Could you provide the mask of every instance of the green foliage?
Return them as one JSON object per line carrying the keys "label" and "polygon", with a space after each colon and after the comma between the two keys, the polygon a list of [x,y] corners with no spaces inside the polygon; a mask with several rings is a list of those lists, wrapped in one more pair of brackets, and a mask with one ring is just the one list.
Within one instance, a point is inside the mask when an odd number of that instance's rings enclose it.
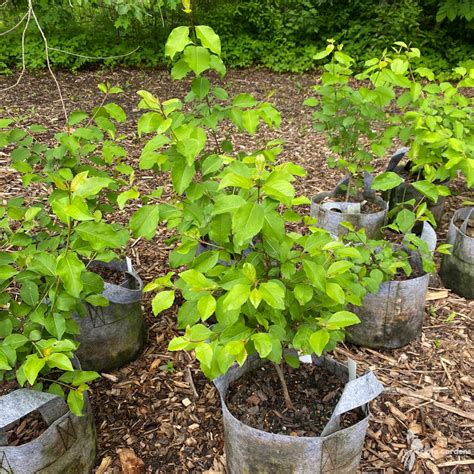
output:
{"label": "green foliage", "polygon": [[[245,68],[258,63],[273,70],[299,72],[314,69],[313,55],[324,46],[325,38],[333,38],[345,44],[349,54],[359,62],[381,54],[386,45],[402,38],[408,43],[421,45],[425,55],[425,63],[437,72],[448,72],[459,63],[472,68],[473,8],[471,0],[409,0],[381,2],[377,0],[360,1],[326,0],[197,0],[193,2],[195,22],[211,26],[222,39],[222,56],[228,66]],[[74,69],[94,63],[145,66],[163,65],[161,52],[167,36],[174,26],[182,24],[183,13],[178,6],[178,0],[142,1],[122,0],[118,1],[104,0],[39,0],[34,2],[38,17],[52,47],[99,59],[72,56],[59,51],[51,51],[52,61],[57,67]],[[7,71],[21,62],[21,29],[0,38],[0,69]],[[32,24],[27,37],[27,66],[31,68],[45,67],[44,49],[40,35]],[[25,12],[26,2],[9,0],[3,10],[6,14],[0,29],[7,30],[17,22]],[[137,52],[127,57],[103,59],[101,58],[126,54],[138,48]]]}
{"label": "green foliage", "polygon": [[[21,174],[23,187],[42,190],[33,192],[27,201],[22,198],[12,198],[0,207],[0,380],[15,378],[22,387],[26,384],[38,390],[45,389],[66,397],[72,411],[77,415],[82,414],[83,396],[89,385],[99,374],[74,370],[71,360],[77,347],[74,338],[80,328],[72,318],[73,313],[86,314],[86,304],[102,306],[109,303],[102,296],[103,282],[100,276],[87,269],[92,260],[107,261],[114,260],[127,244],[129,237],[127,230],[120,225],[107,223],[105,217],[115,206],[122,187],[129,185],[129,176],[123,178],[118,171],[125,152],[116,139],[118,122],[126,120],[125,112],[116,104],[106,103],[107,95],[120,92],[118,88],[100,85],[106,96],[102,105],[89,114],[77,112],[70,115],[68,129],[57,133],[52,143],[43,141],[45,129],[37,125],[28,125],[9,119],[0,120],[0,145],[7,148],[11,155],[11,166]],[[112,177],[105,169],[117,167]]]}
{"label": "green foliage", "polygon": [[[305,104],[317,109],[313,114],[314,129],[324,132],[329,147],[334,155],[328,157],[328,165],[348,171],[350,175],[346,195],[346,201],[353,194],[360,194],[364,187],[363,177],[365,172],[372,172],[374,168],[371,163],[374,155],[383,156],[397,130],[395,127],[389,127],[388,112],[396,95],[393,83],[388,83],[385,79],[389,62],[385,54],[380,60],[376,58],[366,61],[366,71],[377,69],[377,74],[369,74],[368,85],[353,84],[353,74],[354,60],[343,52],[343,46],[335,44],[333,40],[329,40],[326,49],[313,56],[316,60],[330,58],[330,62],[325,63],[320,85],[313,86],[317,96],[306,100]],[[396,72],[390,70],[391,74],[396,78]],[[392,69],[396,62],[391,62]]]}

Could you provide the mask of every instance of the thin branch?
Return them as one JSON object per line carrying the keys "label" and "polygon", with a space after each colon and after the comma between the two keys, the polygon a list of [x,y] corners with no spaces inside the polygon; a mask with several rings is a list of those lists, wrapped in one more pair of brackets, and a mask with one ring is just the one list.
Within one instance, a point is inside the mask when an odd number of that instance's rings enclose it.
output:
{"label": "thin branch", "polygon": [[137,46],[134,50],[129,52],[125,54],[112,56],[90,56],[74,53],[57,48],[52,47],[48,47],[48,50],[53,51],[61,52],[62,53],[81,58],[88,59],[114,59],[126,57],[134,53],[139,49],[140,49],[140,46]]}
{"label": "thin branch", "polygon": [[28,28],[31,18],[31,12],[32,10],[29,6],[27,14],[27,19],[26,24],[22,33],[22,43],[21,41],[22,49],[22,69],[15,84],[6,88],[0,90],[0,92],[4,92],[14,88],[19,85],[21,81],[24,74],[26,70],[25,47],[25,42],[26,32]]}
{"label": "thin branch", "polygon": [[36,15],[32,5],[32,0],[28,0],[31,12],[34,18],[35,22],[42,37],[44,42],[45,48],[45,54],[48,71],[49,71],[56,85],[60,99],[61,104],[65,119],[66,123],[68,122],[68,114],[66,109],[65,104],[60,85],[51,67],[49,56],[49,50],[47,38],[43,31],[39,22]]}
{"label": "thin branch", "polygon": [[28,15],[28,11],[21,19],[17,24],[8,30],[0,33],[0,37],[1,36],[5,35],[13,31],[22,24],[25,19]]}

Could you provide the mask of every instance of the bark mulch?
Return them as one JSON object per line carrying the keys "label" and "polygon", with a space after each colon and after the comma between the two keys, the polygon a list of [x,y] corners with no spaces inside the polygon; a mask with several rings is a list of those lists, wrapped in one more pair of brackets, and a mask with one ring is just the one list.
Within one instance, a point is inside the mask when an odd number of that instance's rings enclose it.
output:
{"label": "bark mulch", "polygon": [[[363,473],[449,473],[472,472],[474,468],[474,347],[473,342],[474,304],[443,288],[438,278],[434,278],[429,292],[422,336],[405,347],[391,351],[378,351],[342,344],[333,355],[343,362],[349,357],[357,362],[359,374],[372,369],[385,386],[385,392],[371,404],[372,417],[360,467]],[[98,434],[97,473],[143,472],[176,473],[192,472],[223,473],[225,462],[219,398],[215,388],[202,376],[192,355],[167,352],[167,343],[175,334],[175,306],[157,318],[152,317],[148,298],[143,302],[150,336],[145,351],[136,361],[103,377],[93,385],[91,394]],[[311,94],[310,86],[318,80],[315,75],[276,74],[263,70],[229,71],[225,87],[233,93],[248,91],[261,98],[271,95],[283,118],[281,130],[259,133],[253,138],[234,136],[238,149],[264,143],[266,139],[283,138],[286,142],[282,159],[290,159],[305,166],[309,173],[298,185],[298,191],[311,195],[331,189],[343,177],[340,171],[328,169],[325,159],[328,151],[321,136],[311,131],[310,111],[301,104]],[[112,98],[124,107],[133,120],[124,127],[130,163],[136,162],[140,152],[140,144],[135,131],[137,90],[146,89],[162,98],[183,97],[188,89],[187,82],[171,82],[166,71],[113,70],[58,74],[68,110],[93,108],[101,100],[96,84],[105,81],[123,86],[125,94]],[[26,116],[31,123],[43,123],[54,132],[63,128],[60,103],[53,82],[46,73],[27,75],[18,87],[0,95],[0,113]],[[167,230],[160,229],[152,241],[137,240],[130,243],[129,252],[135,266],[145,282],[167,273]],[[8,167],[10,157],[0,151],[0,199],[26,194],[15,172]],[[454,195],[448,199],[446,215],[438,231],[439,241],[443,241],[450,217],[463,201],[473,198],[459,181],[453,184]],[[158,179],[150,172],[138,171],[135,184],[142,189],[152,189],[164,183],[166,198],[169,187],[164,179]],[[125,220],[133,208],[133,204],[115,216],[117,220]],[[14,77],[0,77],[0,89],[14,83]],[[43,189],[36,188],[25,197],[32,202]],[[376,159],[377,170],[383,169],[387,161]]]}

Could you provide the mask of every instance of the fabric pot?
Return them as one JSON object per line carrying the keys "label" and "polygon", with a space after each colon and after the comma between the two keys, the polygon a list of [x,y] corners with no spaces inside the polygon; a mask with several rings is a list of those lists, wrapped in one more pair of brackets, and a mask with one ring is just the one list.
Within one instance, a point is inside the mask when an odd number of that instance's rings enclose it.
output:
{"label": "fabric pot", "polygon": [[[280,473],[313,474],[331,472],[342,474],[355,473],[359,463],[369,419],[368,403],[379,395],[383,388],[372,372],[348,382],[349,372],[346,366],[326,357],[318,358],[313,357],[313,363],[327,369],[338,376],[346,384],[342,395],[329,421],[320,437],[296,437],[269,433],[247,426],[234,417],[227,408],[225,399],[230,384],[248,372],[261,366],[264,362],[257,358],[253,357],[248,359],[242,367],[234,366],[224,375],[213,381],[220,394],[222,406],[225,436],[225,451],[228,472],[232,474],[276,474]],[[359,407],[362,409],[366,416],[359,422],[345,429],[340,428],[339,421],[341,414]]]}
{"label": "fabric pot", "polygon": [[442,261],[440,275],[446,287],[452,289],[455,293],[468,299],[474,299],[474,238],[467,235],[466,232],[469,221],[474,221],[474,207],[467,207],[456,211],[453,216],[450,223],[446,239],[446,243],[453,245],[450,251],[452,255],[444,255]]}
{"label": "fabric pot", "polygon": [[[410,183],[402,183],[394,189],[384,192],[383,197],[389,204],[389,209],[393,209],[399,203],[414,199],[417,203],[424,199],[425,199],[428,209],[433,215],[437,223],[440,224],[444,213],[446,198],[445,196],[439,196],[437,202],[435,203],[428,199],[421,193],[414,188]],[[406,146],[396,151],[395,153],[391,158],[386,171],[392,171],[401,176],[411,173],[407,167],[408,166],[397,166],[409,150]],[[446,185],[449,183],[445,182],[440,184]]]}
{"label": "fabric pot", "polygon": [[[372,348],[392,349],[404,346],[413,340],[421,333],[424,317],[425,300],[429,282],[430,274],[425,274],[418,277],[401,281],[389,281],[381,284],[376,294],[367,293],[360,307],[351,306],[350,310],[359,316],[361,322],[347,329],[348,340],[359,345]],[[421,262],[412,255],[411,266],[421,270]]]}
{"label": "fabric pot", "polygon": [[[0,472],[9,474],[18,473],[24,474],[49,473],[74,474],[84,474],[92,472],[95,461],[96,451],[96,434],[90,404],[86,397],[83,417],[76,417],[69,409],[65,401],[61,398],[52,394],[25,389],[20,389],[0,397]],[[6,440],[6,432],[14,423],[37,409],[48,426],[47,430],[35,439],[25,444],[17,446],[8,446]]]}
{"label": "fabric pot", "polygon": [[[340,222],[348,222],[352,224],[356,230],[364,228],[369,239],[381,238],[381,227],[385,224],[388,210],[388,204],[380,197],[376,195],[370,188],[373,176],[367,173],[364,178],[364,190],[363,197],[378,205],[382,210],[372,213],[361,213],[360,207],[360,203],[336,201],[339,197],[341,200],[345,193],[340,187],[348,182],[348,177],[344,178],[336,187],[334,191],[320,193],[311,198],[311,203],[310,214],[317,219],[317,226],[330,232],[334,236],[345,235],[349,231],[344,227],[340,226]],[[331,198],[335,201],[322,202],[327,198]]]}
{"label": "fabric pot", "polygon": [[86,317],[75,316],[81,331],[77,339],[81,343],[76,354],[85,370],[105,371],[120,367],[136,358],[143,348],[146,341],[146,331],[141,303],[143,283],[139,276],[127,262],[116,262],[106,263],[96,262],[106,267],[123,272],[126,276],[126,283],[121,286],[105,282],[102,295],[108,299],[110,303],[108,307],[96,307],[88,304]]}

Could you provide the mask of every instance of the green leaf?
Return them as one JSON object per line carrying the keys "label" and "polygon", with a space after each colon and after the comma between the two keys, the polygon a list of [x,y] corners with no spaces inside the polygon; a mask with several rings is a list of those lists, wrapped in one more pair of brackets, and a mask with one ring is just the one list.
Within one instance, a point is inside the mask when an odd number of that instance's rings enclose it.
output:
{"label": "green leaf", "polygon": [[213,334],[209,328],[202,324],[197,324],[187,328],[185,333],[185,337],[189,339],[190,341],[194,342],[198,342],[206,340],[210,338]]}
{"label": "green leaf", "polygon": [[18,272],[15,268],[10,265],[0,265],[0,280],[6,280],[18,274]]}
{"label": "green leaf", "polygon": [[186,46],[192,42],[189,36],[189,27],[185,26],[180,26],[173,29],[168,37],[167,41],[165,45],[165,55],[173,59],[176,53],[183,51]]}
{"label": "green leaf", "polygon": [[199,76],[193,79],[192,84],[192,90],[196,96],[200,99],[204,99],[208,94],[210,89],[210,82],[207,78]]}
{"label": "green leaf", "polygon": [[176,337],[172,339],[168,345],[168,350],[171,351],[176,351],[185,349],[189,344],[190,344],[188,340],[183,337]]}
{"label": "green leaf", "polygon": [[324,293],[326,289],[326,272],[323,266],[315,263],[309,260],[303,260],[303,270],[313,286]]}
{"label": "green leaf", "polygon": [[261,358],[265,358],[271,353],[273,344],[272,343],[272,339],[269,334],[265,333],[256,333],[251,338],[254,343],[255,347]]}
{"label": "green leaf", "polygon": [[313,294],[313,289],[311,286],[299,283],[295,286],[294,291],[294,295],[297,300],[301,306],[305,305],[307,303],[312,300]]}
{"label": "green leaf", "polygon": [[223,304],[226,311],[235,310],[240,309],[243,304],[247,301],[250,295],[250,285],[244,284],[239,283],[239,284],[234,285],[224,298]]}
{"label": "green leaf", "polygon": [[39,299],[39,292],[37,284],[30,280],[26,280],[21,284],[20,295],[23,301],[30,306],[34,306],[38,303]]}
{"label": "green leaf", "polygon": [[211,345],[205,342],[201,342],[196,345],[195,350],[196,357],[199,362],[204,365],[210,367],[212,364],[213,354],[213,350]]}
{"label": "green leaf", "polygon": [[322,329],[315,332],[310,336],[309,341],[312,348],[316,355],[321,356],[330,338],[330,333],[326,330]]}
{"label": "green leaf", "polygon": [[113,225],[103,222],[83,222],[76,227],[77,232],[83,240],[88,241],[93,250],[100,251],[104,250],[107,248],[124,248],[128,242],[129,238],[128,231],[122,228],[118,229]]}
{"label": "green leaf", "polygon": [[197,304],[197,308],[202,320],[206,320],[215,312],[216,306],[216,301],[213,295],[209,293],[200,298]]}
{"label": "green leaf", "polygon": [[261,294],[257,288],[254,288],[251,292],[249,298],[250,301],[254,308],[258,308],[259,305],[262,299],[262,298]]}
{"label": "green leaf", "polygon": [[416,217],[414,212],[407,209],[402,209],[397,215],[395,222],[398,228],[401,233],[407,233],[412,230],[416,220]]}
{"label": "green leaf", "polygon": [[44,252],[39,252],[34,255],[29,268],[31,270],[42,275],[49,276],[54,276],[56,273],[56,258],[52,255],[48,253]]}
{"label": "green leaf", "polygon": [[436,185],[426,180],[416,181],[412,183],[412,186],[422,194],[428,198],[435,203],[438,201],[439,193]]}
{"label": "green leaf", "polygon": [[197,292],[202,291],[206,291],[214,289],[217,286],[215,282],[205,277],[202,273],[192,269],[180,273],[179,276],[189,285],[190,285],[192,290]]}
{"label": "green leaf", "polygon": [[360,323],[360,319],[354,313],[347,311],[340,311],[333,314],[326,322],[326,327],[331,330],[338,329]]}
{"label": "green leaf", "polygon": [[61,314],[56,313],[54,314],[49,314],[45,320],[44,325],[47,331],[56,338],[61,339],[64,334],[66,330],[66,324],[65,317]]}
{"label": "green leaf", "polygon": [[187,46],[184,52],[184,59],[193,72],[197,75],[199,75],[206,70],[210,68],[210,62],[211,56],[208,49],[200,46],[195,46]]}
{"label": "green leaf", "polygon": [[115,103],[108,103],[103,106],[106,111],[107,111],[111,118],[118,122],[123,122],[125,121],[127,117],[125,112],[123,108],[117,104]]}
{"label": "green leaf", "polygon": [[68,395],[67,400],[68,405],[72,413],[77,416],[82,416],[83,409],[84,405],[84,394],[77,390],[71,390]]}
{"label": "green leaf", "polygon": [[45,365],[46,363],[45,359],[41,358],[41,359],[35,354],[27,356],[26,360],[22,367],[23,367],[23,371],[27,380],[30,385],[34,385],[36,381],[38,375]]}
{"label": "green leaf", "polygon": [[167,290],[169,291],[164,291],[157,293],[154,297],[152,301],[152,311],[155,316],[165,310],[169,308],[173,305],[175,298],[175,293],[171,290]]}
{"label": "green leaf", "polygon": [[241,196],[237,195],[221,195],[223,196],[218,196],[215,202],[213,212],[212,210],[212,215],[216,215],[229,212],[233,212],[241,207],[247,203]]}
{"label": "green leaf", "polygon": [[65,288],[71,296],[79,297],[83,287],[81,279],[81,275],[85,270],[85,264],[78,258],[76,254],[69,252],[69,253],[60,255],[58,258],[57,267],[57,273],[63,283]]}
{"label": "green leaf", "polygon": [[260,284],[258,289],[262,298],[267,304],[276,309],[285,309],[284,299],[285,295],[285,291],[284,287],[275,281],[270,281]]}
{"label": "green leaf", "polygon": [[117,198],[117,203],[119,207],[119,209],[123,210],[127,201],[131,199],[135,199],[139,197],[140,194],[139,194],[138,190],[134,188],[134,189],[127,190],[119,194]]}
{"label": "green leaf", "polygon": [[213,29],[208,26],[200,25],[195,27],[197,37],[200,39],[202,45],[210,50],[214,53],[220,56],[221,52],[221,42],[219,36],[215,33]]}
{"label": "green leaf", "polygon": [[395,188],[399,185],[405,181],[396,173],[392,172],[385,172],[375,177],[370,187],[375,190],[379,190],[384,191]]}
{"label": "green leaf", "polygon": [[195,174],[195,169],[194,164],[190,166],[186,162],[186,160],[182,158],[181,160],[176,160],[173,166],[172,173],[171,172],[173,185],[175,189],[178,194],[183,194],[191,183]]}
{"label": "green leaf", "polygon": [[253,185],[253,181],[247,177],[231,172],[230,173],[226,173],[220,182],[218,188],[219,190],[228,187],[240,187],[244,189],[250,189]]}
{"label": "green leaf", "polygon": [[91,178],[87,178],[76,187],[73,194],[79,197],[86,198],[97,195],[102,189],[108,187],[114,181],[109,178],[93,177]]}
{"label": "green leaf", "polygon": [[343,290],[339,284],[335,283],[327,283],[326,286],[326,292],[329,297],[336,302],[340,304],[344,304],[345,302],[345,295]]}
{"label": "green leaf", "polygon": [[12,368],[9,364],[9,362],[7,358],[4,354],[0,352],[0,371],[4,371],[3,370],[7,371],[12,370]]}
{"label": "green leaf", "polygon": [[141,236],[150,241],[155,235],[160,218],[159,209],[159,205],[146,205],[143,206],[133,213],[129,223],[132,234],[136,239]]}
{"label": "green leaf", "polygon": [[336,276],[344,273],[348,271],[353,265],[353,263],[348,261],[337,261],[333,263],[332,263],[328,269],[326,274],[328,278],[332,278]]}
{"label": "green leaf", "polygon": [[49,367],[56,367],[62,370],[69,371],[73,371],[74,369],[72,365],[71,361],[65,354],[61,353],[54,353],[49,355],[47,359],[47,363]]}
{"label": "green leaf", "polygon": [[238,245],[241,245],[251,240],[256,235],[259,233],[263,226],[265,216],[263,208],[261,205],[255,202],[249,202],[238,209],[232,217],[232,230]]}

